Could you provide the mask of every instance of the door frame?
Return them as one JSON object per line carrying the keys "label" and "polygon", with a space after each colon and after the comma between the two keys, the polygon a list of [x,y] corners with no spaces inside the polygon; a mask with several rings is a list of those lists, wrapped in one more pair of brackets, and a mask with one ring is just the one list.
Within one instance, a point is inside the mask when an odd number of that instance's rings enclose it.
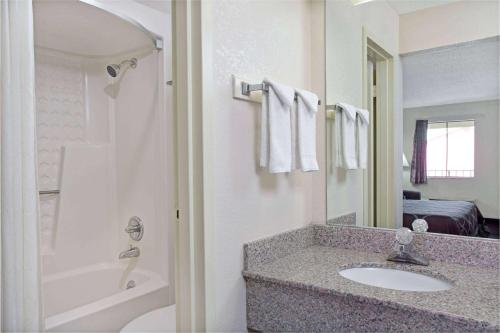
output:
{"label": "door frame", "polygon": [[181,332],[200,332],[205,331],[206,324],[205,305],[205,263],[204,218],[205,210],[204,201],[205,189],[204,178],[204,153],[206,146],[204,139],[203,108],[202,41],[202,30],[201,9],[203,5],[198,1],[172,1],[173,74],[174,108],[176,116],[177,178],[177,203],[178,211],[176,228],[175,283],[176,313],[176,331]]}
{"label": "door frame", "polygon": [[[363,191],[364,211],[363,221],[365,226],[375,226],[373,221],[377,221],[376,227],[395,228],[396,224],[395,210],[396,198],[394,173],[395,169],[394,146],[395,129],[394,125],[394,58],[367,29],[364,26],[362,31],[363,49],[362,79],[363,85],[363,108],[369,110],[368,89],[368,81],[372,75],[367,74],[369,52],[375,52],[377,59],[375,63],[377,76],[376,94],[377,98],[377,108],[376,122],[370,118],[370,134],[375,130],[376,140],[376,147],[368,146],[372,157],[374,147],[377,153],[376,164],[376,176],[370,175],[370,169],[365,170],[363,174],[364,188],[369,190]],[[372,158],[369,163],[373,163]]]}

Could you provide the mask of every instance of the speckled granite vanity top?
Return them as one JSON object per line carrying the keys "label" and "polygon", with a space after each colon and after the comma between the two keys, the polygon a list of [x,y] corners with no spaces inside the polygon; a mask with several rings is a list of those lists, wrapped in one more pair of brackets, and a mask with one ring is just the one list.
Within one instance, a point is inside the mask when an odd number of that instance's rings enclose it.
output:
{"label": "speckled granite vanity top", "polygon": [[[479,259],[477,252],[478,244],[464,246],[461,251],[456,247],[461,239],[445,236],[443,242],[449,242],[448,251],[460,251],[447,254],[434,249],[430,266],[419,266],[393,263],[385,260],[392,244],[393,232],[388,230],[368,231],[364,228],[319,226],[316,225],[245,245],[245,269],[243,274],[246,279],[261,280],[288,286],[348,297],[354,297],[366,302],[410,310],[417,309],[456,318],[458,320],[474,321],[481,326],[496,330],[500,329],[499,310],[499,285],[498,256],[500,248],[498,242],[488,241],[484,244],[492,257]],[[450,290],[430,292],[401,291],[375,287],[358,283],[342,277],[338,272],[343,269],[351,267],[368,267],[395,268],[420,273],[449,281],[454,285]],[[420,240],[420,246],[432,247],[432,238],[436,235],[429,235]],[[457,264],[460,259],[455,256],[463,256],[467,265]],[[478,262],[470,263],[474,256],[478,256]],[[366,233],[373,232],[373,239]]]}

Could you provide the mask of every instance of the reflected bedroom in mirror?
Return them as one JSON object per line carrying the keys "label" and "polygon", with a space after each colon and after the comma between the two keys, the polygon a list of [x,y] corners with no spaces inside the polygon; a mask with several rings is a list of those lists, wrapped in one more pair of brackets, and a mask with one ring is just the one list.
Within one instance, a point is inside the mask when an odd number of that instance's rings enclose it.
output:
{"label": "reflected bedroom in mirror", "polygon": [[[499,58],[498,13],[488,11],[490,1],[428,1],[417,8],[404,1],[352,1],[354,6],[348,2],[326,0],[326,44],[327,218],[328,224],[345,224],[369,227],[394,228],[406,227],[415,231],[499,239],[500,140],[499,95]],[[474,24],[455,25],[453,18],[466,11]]]}

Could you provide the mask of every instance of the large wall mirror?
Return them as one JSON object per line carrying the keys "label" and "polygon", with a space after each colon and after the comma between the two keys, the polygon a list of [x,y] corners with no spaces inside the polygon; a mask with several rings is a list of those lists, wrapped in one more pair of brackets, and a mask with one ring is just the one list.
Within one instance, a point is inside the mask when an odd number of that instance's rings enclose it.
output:
{"label": "large wall mirror", "polygon": [[388,228],[407,227],[414,230],[431,232],[476,237],[499,238],[500,139],[499,94],[499,1],[392,1],[326,0],[326,61],[327,191],[327,223]]}

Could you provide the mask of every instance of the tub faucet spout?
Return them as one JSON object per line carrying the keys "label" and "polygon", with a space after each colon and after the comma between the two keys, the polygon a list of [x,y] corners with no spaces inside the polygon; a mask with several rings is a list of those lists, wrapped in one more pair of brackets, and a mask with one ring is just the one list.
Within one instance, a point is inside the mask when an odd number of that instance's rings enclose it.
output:
{"label": "tub faucet spout", "polygon": [[129,249],[124,251],[119,254],[119,259],[124,259],[128,258],[139,257],[140,253],[140,249],[137,247],[133,247],[131,244]]}

